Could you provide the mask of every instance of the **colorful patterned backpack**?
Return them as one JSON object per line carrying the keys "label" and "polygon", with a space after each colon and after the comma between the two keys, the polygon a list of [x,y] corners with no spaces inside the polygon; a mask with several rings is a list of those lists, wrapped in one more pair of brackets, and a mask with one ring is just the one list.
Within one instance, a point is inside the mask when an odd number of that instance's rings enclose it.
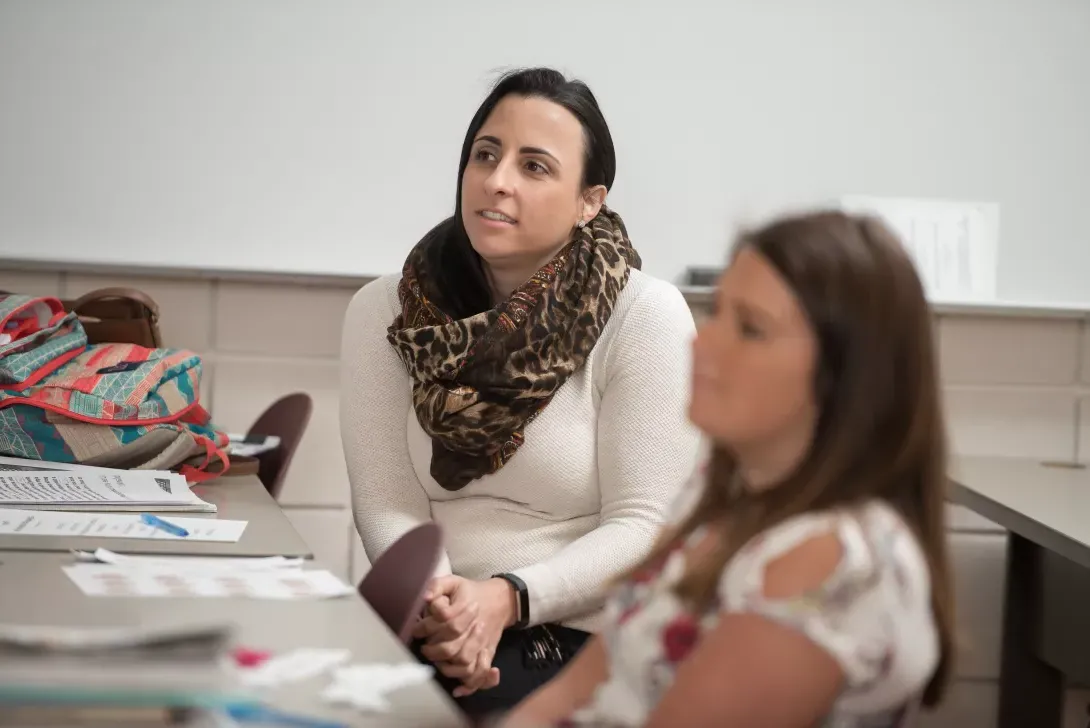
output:
{"label": "colorful patterned backpack", "polygon": [[228,444],[227,435],[212,425],[210,415],[200,404],[201,358],[183,349],[151,348],[125,343],[88,344],[86,334],[76,314],[65,312],[62,303],[56,298],[0,294],[0,455],[121,468],[178,470],[194,482],[225,473],[229,462],[222,449]]}

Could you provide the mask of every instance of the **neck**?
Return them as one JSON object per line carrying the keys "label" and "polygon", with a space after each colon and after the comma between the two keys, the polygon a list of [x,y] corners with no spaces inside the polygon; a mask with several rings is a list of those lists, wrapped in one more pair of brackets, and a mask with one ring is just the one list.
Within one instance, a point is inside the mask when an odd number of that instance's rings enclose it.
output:
{"label": "neck", "polygon": [[787,478],[800,464],[808,452],[813,434],[809,427],[772,440],[749,443],[731,448],[735,456],[739,475],[748,487],[759,490],[778,484]]}
{"label": "neck", "polygon": [[530,260],[522,259],[517,261],[505,262],[484,262],[484,268],[491,292],[493,306],[505,300],[520,286],[527,281],[539,270],[554,258],[564,246],[559,246],[544,256]]}
{"label": "neck", "polygon": [[507,268],[491,265],[486,265],[485,270],[491,293],[493,306],[508,298],[516,289],[530,278],[537,269],[528,270],[524,267],[514,268]]}

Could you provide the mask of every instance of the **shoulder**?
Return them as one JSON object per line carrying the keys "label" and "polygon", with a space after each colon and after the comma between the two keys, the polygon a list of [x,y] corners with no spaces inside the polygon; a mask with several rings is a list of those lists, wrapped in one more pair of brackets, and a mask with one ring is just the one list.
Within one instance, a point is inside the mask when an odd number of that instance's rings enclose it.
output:
{"label": "shoulder", "polygon": [[611,369],[630,361],[642,359],[646,362],[652,362],[661,354],[672,358],[686,353],[695,328],[694,320],[688,304],[676,286],[638,270],[633,270],[625,287],[619,295],[609,322],[602,334],[600,354],[605,358],[607,368]]}
{"label": "shoulder", "polygon": [[354,294],[349,303],[346,312],[346,327],[349,322],[357,325],[363,322],[373,320],[384,326],[389,326],[400,311],[400,303],[396,292],[401,278],[400,274],[392,274],[377,278],[367,283]]}
{"label": "shoulder", "polygon": [[400,311],[397,289],[400,275],[390,275],[375,279],[366,284],[353,295],[345,312],[341,341],[342,365],[356,371],[381,366],[391,366],[397,356],[387,341],[387,331]]}
{"label": "shoulder", "polygon": [[645,322],[689,332],[694,328],[693,318],[688,304],[677,286],[639,270],[632,270],[628,282],[618,298],[613,317],[626,329],[630,329],[633,321],[641,323]]}
{"label": "shoulder", "polygon": [[725,568],[718,593],[725,612],[755,613],[800,631],[831,654],[839,663],[851,688],[872,690],[880,684],[908,693],[921,689],[938,660],[937,632],[930,606],[930,579],[926,559],[914,534],[895,511],[883,502],[875,501],[854,509],[805,514],[782,522],[747,543]]}
{"label": "shoulder", "polygon": [[823,594],[850,598],[880,590],[879,586],[886,579],[904,589],[906,600],[923,603],[929,599],[929,582],[926,560],[915,536],[897,513],[883,502],[875,501],[856,508],[803,514],[787,520],[765,531],[743,546],[725,570],[722,584],[723,596],[730,604],[740,605],[747,599],[778,598],[807,595],[819,588]]}

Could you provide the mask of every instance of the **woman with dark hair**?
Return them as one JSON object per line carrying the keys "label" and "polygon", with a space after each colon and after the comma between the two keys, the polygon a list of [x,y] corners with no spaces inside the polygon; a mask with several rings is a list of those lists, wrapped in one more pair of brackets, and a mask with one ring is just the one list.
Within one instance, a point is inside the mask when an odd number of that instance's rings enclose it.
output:
{"label": "woman with dark hair", "polygon": [[700,436],[684,415],[693,319],[677,288],[644,274],[620,216],[604,204],[615,175],[615,153],[609,130],[590,88],[551,69],[530,69],[503,76],[471,119],[460,158],[455,214],[432,229],[409,253],[401,274],[372,281],[353,298],[346,316],[343,345],[342,437],[351,481],[356,524],[369,557],[376,560],[404,531],[432,519],[444,529],[445,551],[413,644],[420,657],[436,665],[440,681],[472,716],[509,708],[557,672],[583,645],[600,615],[605,581],[644,558],[675,494],[667,484],[681,482],[694,466]]}
{"label": "woman with dark hair", "polygon": [[695,341],[690,418],[716,446],[705,473],[679,496],[664,534],[647,558],[620,581],[606,608],[606,626],[565,670],[507,717],[506,726],[573,725],[656,728],[692,727],[887,728],[906,726],[915,706],[938,704],[951,673],[954,649],[952,588],[945,533],[946,445],[929,307],[913,264],[894,236],[877,220],[824,212],[781,219],[742,238],[718,286],[716,315],[702,325]]}

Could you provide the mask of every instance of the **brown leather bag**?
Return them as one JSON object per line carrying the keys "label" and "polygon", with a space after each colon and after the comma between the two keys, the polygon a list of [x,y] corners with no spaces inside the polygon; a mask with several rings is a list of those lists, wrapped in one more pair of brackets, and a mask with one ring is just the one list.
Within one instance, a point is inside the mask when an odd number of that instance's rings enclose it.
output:
{"label": "brown leather bag", "polygon": [[150,348],[162,348],[162,340],[158,324],[159,318],[159,308],[155,301],[142,291],[132,288],[110,287],[91,291],[75,299],[63,301],[64,308],[77,314],[86,332],[89,344],[110,343],[128,343]]}

